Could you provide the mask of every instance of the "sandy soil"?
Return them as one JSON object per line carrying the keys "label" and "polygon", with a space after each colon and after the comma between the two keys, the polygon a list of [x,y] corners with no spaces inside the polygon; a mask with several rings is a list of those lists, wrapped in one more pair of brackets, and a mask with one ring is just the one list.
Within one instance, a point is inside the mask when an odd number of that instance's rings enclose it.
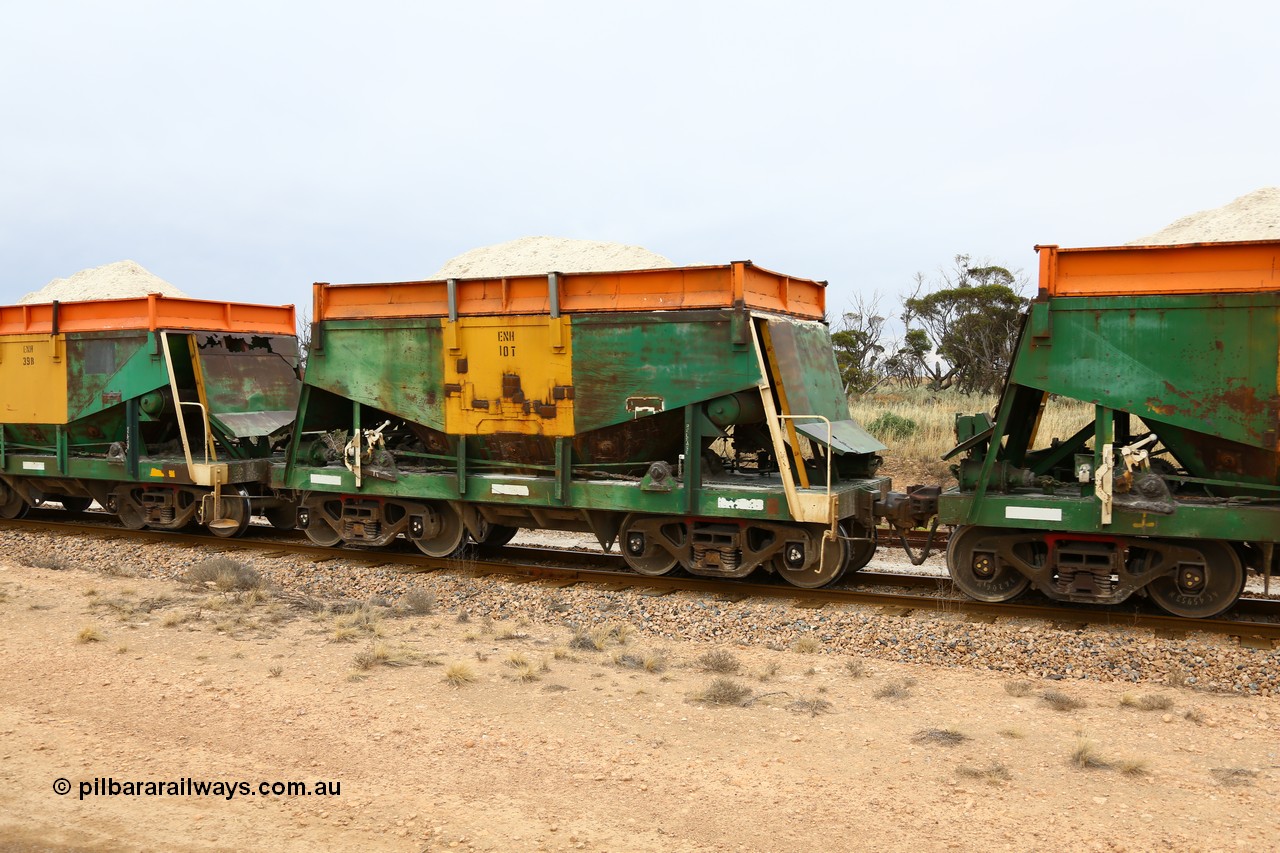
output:
{"label": "sandy soil", "polygon": [[[1155,850],[1275,849],[1280,843],[1280,700],[1113,684],[1030,682],[1019,685],[996,673],[861,660],[842,655],[734,647],[726,650],[742,667],[732,680],[753,692],[747,706],[711,706],[690,701],[714,679],[697,664],[712,645],[678,642],[657,649],[639,635],[600,651],[572,648],[565,629],[517,622],[461,622],[449,613],[360,620],[288,607],[274,597],[191,589],[173,582],[34,568],[0,559],[0,850],[577,850],[660,851],[799,850]],[[124,781],[340,782],[340,796],[78,796],[96,777]],[[1108,767],[1080,768],[1071,761],[1084,739]],[[1046,689],[1059,689],[1084,706],[1061,712],[1041,698]],[[464,662],[477,680],[458,688],[444,682],[445,671]],[[1171,704],[1151,711],[1123,705],[1154,695]],[[374,649],[407,665],[373,663]],[[53,792],[59,778],[70,781],[70,794]]]}

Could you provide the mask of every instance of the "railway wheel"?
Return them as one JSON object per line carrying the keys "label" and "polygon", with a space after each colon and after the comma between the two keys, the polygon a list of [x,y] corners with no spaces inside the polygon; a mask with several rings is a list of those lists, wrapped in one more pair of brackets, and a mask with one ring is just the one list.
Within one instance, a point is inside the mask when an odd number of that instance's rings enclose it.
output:
{"label": "railway wheel", "polygon": [[[806,559],[804,548],[795,542],[787,542],[778,556],[774,557],[772,565],[775,571],[789,583],[799,588],[814,589],[834,583],[844,575],[851,563],[850,543],[839,537],[827,539],[824,535],[825,529],[810,530],[807,538],[810,547],[822,549],[820,553],[807,568],[803,565]],[[840,534],[847,535],[847,527],[840,525]]]}
{"label": "railway wheel", "polygon": [[20,519],[26,515],[30,507],[23,498],[15,491],[0,482],[0,517],[8,519]]}
{"label": "railway wheel", "polygon": [[115,513],[119,521],[126,529],[139,530],[146,527],[146,521],[141,508],[127,488],[123,487],[110,495],[106,509]]}
{"label": "railway wheel", "polygon": [[430,510],[436,517],[437,532],[433,535],[412,540],[418,549],[427,556],[439,558],[450,556],[459,548],[465,539],[466,529],[461,515],[448,503],[439,502],[428,505]]}
{"label": "railway wheel", "polygon": [[653,577],[662,576],[674,570],[680,564],[677,552],[683,550],[687,542],[687,533],[683,522],[668,518],[631,514],[623,520],[619,537],[624,560],[632,570],[642,575]]}
{"label": "railway wheel", "polygon": [[473,538],[477,546],[488,549],[495,549],[507,545],[518,531],[518,527],[494,524],[482,518],[480,518],[480,536]]}
{"label": "railway wheel", "polygon": [[64,509],[69,512],[78,513],[82,513],[86,511],[92,503],[92,499],[87,497],[79,496],[63,496],[59,499]]}
{"label": "railway wheel", "polygon": [[242,487],[237,487],[232,493],[220,495],[218,512],[222,516],[208,522],[207,527],[216,536],[223,538],[233,538],[241,536],[248,528],[252,514],[250,502],[247,491]]}
{"label": "railway wheel", "polygon": [[1234,605],[1240,594],[1244,581],[1244,569],[1236,551],[1226,543],[1218,541],[1201,541],[1182,545],[1199,551],[1203,561],[1181,562],[1171,574],[1155,579],[1146,588],[1147,593],[1160,608],[1171,615],[1189,618],[1211,618],[1224,612]]}
{"label": "railway wheel", "polygon": [[335,547],[341,542],[341,536],[337,531],[321,520],[313,518],[309,524],[304,528],[304,532],[308,539],[314,544],[321,547]]}
{"label": "railway wheel", "polygon": [[847,541],[848,556],[847,571],[856,572],[865,567],[873,557],[878,547],[876,528],[868,527],[855,522],[841,522],[841,535],[864,538],[868,541]]}
{"label": "railway wheel", "polygon": [[953,582],[969,597],[982,602],[1005,602],[1015,598],[1027,590],[1032,581],[1011,567],[1001,563],[997,554],[998,541],[1004,530],[973,526],[960,526],[953,531],[947,547],[947,566]]}

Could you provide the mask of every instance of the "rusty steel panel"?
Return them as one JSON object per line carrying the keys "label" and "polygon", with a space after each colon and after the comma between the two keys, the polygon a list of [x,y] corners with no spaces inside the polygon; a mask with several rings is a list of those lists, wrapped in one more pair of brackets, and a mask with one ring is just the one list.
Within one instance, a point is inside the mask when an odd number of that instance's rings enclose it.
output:
{"label": "rusty steel panel", "polygon": [[841,384],[828,329],[824,324],[774,318],[766,320],[772,345],[774,361],[773,369],[784,390],[790,415],[820,415],[834,422],[847,420],[849,416],[848,401]]}
{"label": "rusty steel panel", "polygon": [[328,321],[319,326],[319,336],[313,340],[304,377],[306,384],[335,394],[342,398],[376,408],[432,430],[445,431],[445,404],[443,351],[441,321],[437,319],[382,320],[372,321]]}
{"label": "rusty steel panel", "polygon": [[735,330],[731,312],[654,312],[646,313],[577,316],[573,318],[573,375],[575,423],[579,434],[715,398],[757,386],[760,380],[758,359],[750,341]]}
{"label": "rusty steel panel", "polygon": [[1196,476],[1277,484],[1277,430],[1280,425],[1280,291],[1249,294],[1205,294],[1123,297],[1058,297],[1048,300],[1047,326],[1039,335],[1025,334],[1012,368],[1011,382],[1138,415]]}
{"label": "rusty steel panel", "polygon": [[298,362],[298,345],[295,337],[279,335],[242,335],[231,333],[194,333],[192,338],[203,377],[209,412],[231,434],[238,437],[257,437],[269,435],[292,422],[300,391],[296,370]]}

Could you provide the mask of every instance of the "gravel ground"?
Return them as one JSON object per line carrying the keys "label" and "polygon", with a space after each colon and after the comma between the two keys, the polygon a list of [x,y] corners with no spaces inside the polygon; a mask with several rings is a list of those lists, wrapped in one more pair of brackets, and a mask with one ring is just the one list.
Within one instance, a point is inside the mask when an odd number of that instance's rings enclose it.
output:
{"label": "gravel ground", "polygon": [[[1038,620],[1000,619],[992,623],[968,621],[962,613],[914,610],[902,617],[878,607],[829,605],[816,609],[753,598],[737,601],[682,592],[660,595],[582,584],[527,583],[494,576],[470,576],[464,571],[406,572],[400,568],[353,564],[339,558],[318,562],[288,555],[274,557],[235,551],[233,558],[259,571],[288,599],[311,597],[322,602],[367,601],[389,605],[413,589],[430,592],[441,610],[480,619],[527,619],[536,624],[586,628],[625,622],[651,641],[680,640],[784,648],[817,643],[819,653],[945,667],[983,669],[1054,680],[1078,679],[1192,686],[1209,691],[1280,696],[1280,651],[1245,648],[1234,638],[1195,632],[1180,638],[1160,637],[1145,629],[1130,630],[1120,626],[1056,627]],[[211,557],[210,550],[150,544],[122,555],[120,544],[112,540],[72,539],[49,534],[2,530],[0,540],[7,552],[25,563],[143,577],[180,579],[190,567]]]}

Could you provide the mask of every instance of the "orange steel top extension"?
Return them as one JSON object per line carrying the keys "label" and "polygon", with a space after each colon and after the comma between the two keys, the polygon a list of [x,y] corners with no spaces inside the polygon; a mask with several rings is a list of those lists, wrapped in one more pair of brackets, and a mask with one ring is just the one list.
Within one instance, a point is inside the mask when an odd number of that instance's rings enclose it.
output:
{"label": "orange steel top extension", "polygon": [[1243,241],[1239,242],[1062,249],[1054,245],[1036,246],[1039,256],[1041,294],[1051,296],[1100,296],[1280,291],[1280,241]]}
{"label": "orange steel top extension", "polygon": [[[590,273],[555,273],[559,312],[575,313],[733,308],[738,305],[819,320],[824,316],[826,283],[781,275],[745,262],[723,265]],[[450,316],[447,280],[361,284],[317,283],[314,287],[314,320]],[[547,314],[552,308],[549,275],[455,279],[456,311],[458,315]]]}
{"label": "orange steel top extension", "polygon": [[[277,306],[201,300],[151,294],[145,297],[5,306],[0,306],[0,335],[69,333],[120,330],[151,330],[168,329],[292,335],[296,333],[294,305]],[[54,305],[57,304],[56,331],[54,327]]]}

